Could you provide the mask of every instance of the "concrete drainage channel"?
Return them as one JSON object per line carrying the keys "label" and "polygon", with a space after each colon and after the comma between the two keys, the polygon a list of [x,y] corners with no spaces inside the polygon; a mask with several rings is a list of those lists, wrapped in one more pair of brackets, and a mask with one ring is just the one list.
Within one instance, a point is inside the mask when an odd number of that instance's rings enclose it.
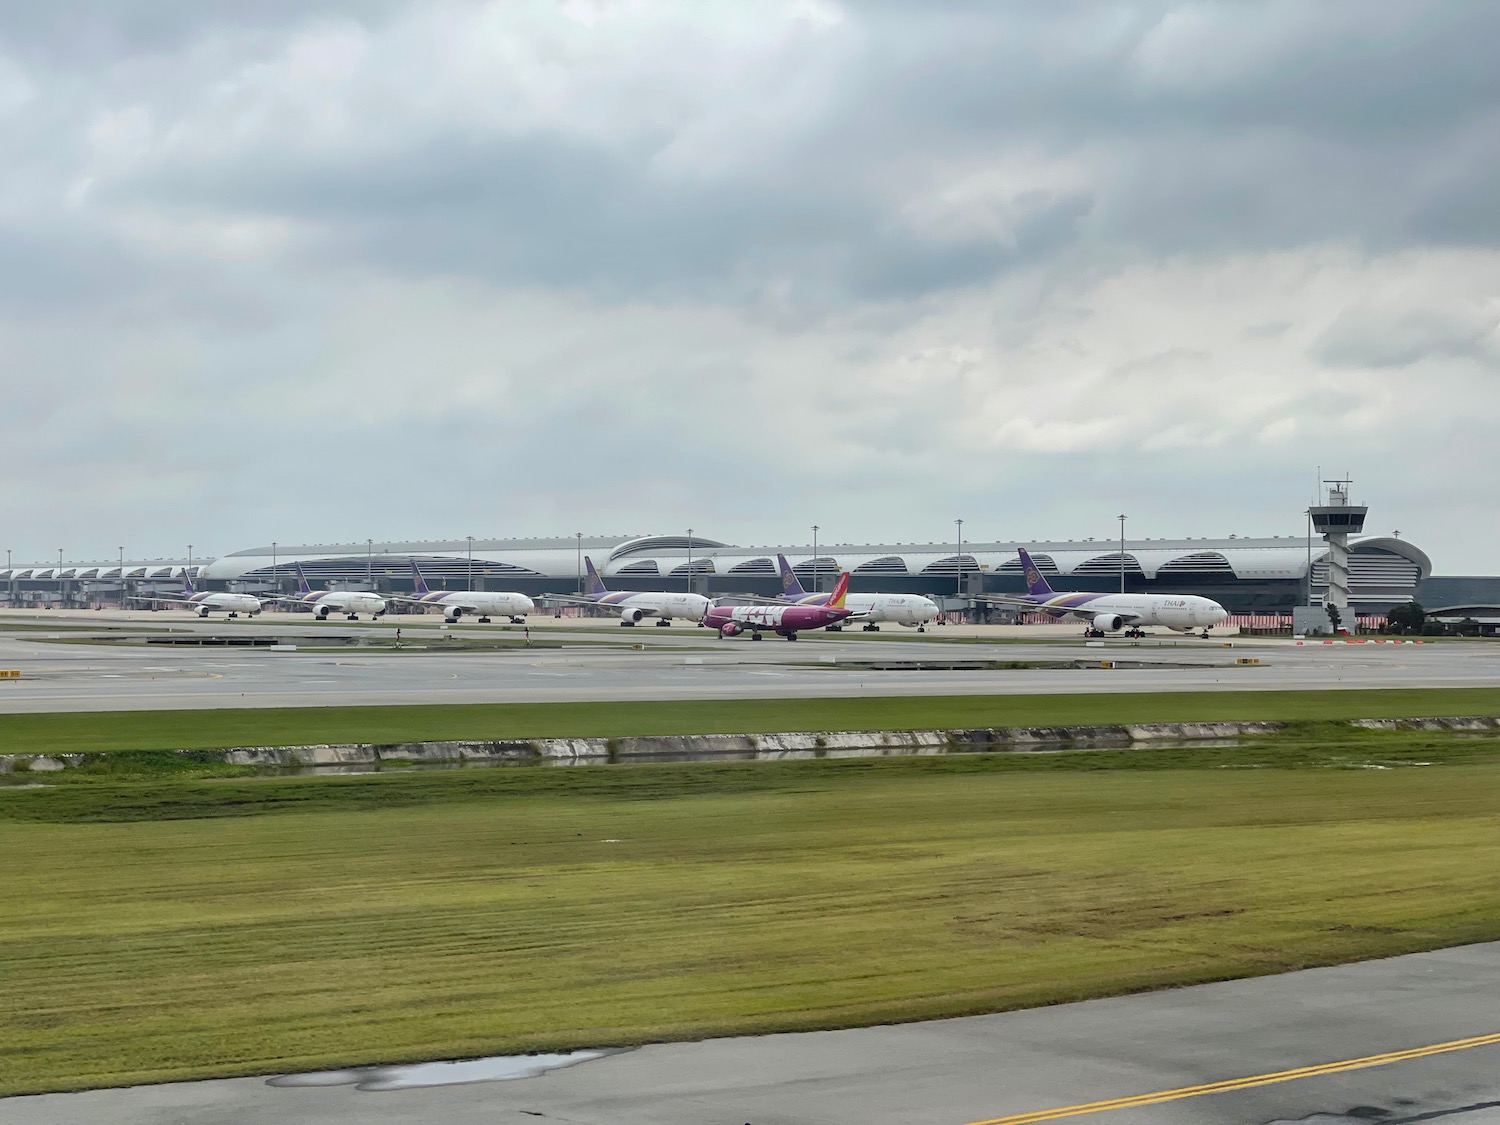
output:
{"label": "concrete drainage channel", "polygon": [[[384,767],[484,765],[596,765],[637,762],[753,761],[1045,751],[1139,747],[1231,745],[1242,738],[1278,733],[1290,724],[1274,721],[1226,721],[1222,722],[1082,726],[1008,727],[949,730],[848,732],[805,732],[747,735],[651,736],[602,739],[476,740],[387,744],[374,743],[232,748],[217,752],[225,763],[292,772],[363,772]],[[1351,720],[1350,725],[1360,729],[1484,733],[1500,730],[1500,717]],[[84,765],[89,755],[81,754],[0,755],[0,772],[53,772]]]}

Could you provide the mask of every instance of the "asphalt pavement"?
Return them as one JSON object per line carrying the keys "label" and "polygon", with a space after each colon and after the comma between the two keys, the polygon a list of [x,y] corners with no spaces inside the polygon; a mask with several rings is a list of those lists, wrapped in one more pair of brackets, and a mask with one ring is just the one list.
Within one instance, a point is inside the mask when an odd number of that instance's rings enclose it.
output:
{"label": "asphalt pavement", "polygon": [[[451,651],[469,637],[522,639],[521,630],[463,624],[446,631],[431,617],[403,625],[403,650],[385,648],[394,636],[393,623],[316,623],[290,615],[235,622],[175,617],[169,623],[135,614],[118,621],[105,616],[20,622],[0,617],[0,669],[19,669],[20,681],[0,681],[0,713],[49,711],[667,699],[1373,688],[1500,686],[1500,643],[1322,643],[1238,637],[1087,641],[1072,631],[936,630],[922,637],[910,632],[806,634],[798,641],[729,639],[681,623],[669,629],[537,625],[531,629],[532,645],[489,651]],[[277,640],[279,647],[165,644],[160,641],[227,637]],[[926,663],[1023,662],[1034,667],[933,669]],[[872,662],[910,666],[877,669]]]}
{"label": "asphalt pavement", "polygon": [[0,1125],[200,1125],[380,1125],[384,1123],[632,1125],[1011,1125],[1042,1121],[1098,1122],[1102,1125],[1404,1125],[1496,1125],[1500,1120],[1500,942],[1372,962],[1003,1014],[834,1032],[746,1037],[643,1047],[522,1078],[400,1088],[422,1076],[394,1068],[317,1076],[244,1078],[0,1100]]}

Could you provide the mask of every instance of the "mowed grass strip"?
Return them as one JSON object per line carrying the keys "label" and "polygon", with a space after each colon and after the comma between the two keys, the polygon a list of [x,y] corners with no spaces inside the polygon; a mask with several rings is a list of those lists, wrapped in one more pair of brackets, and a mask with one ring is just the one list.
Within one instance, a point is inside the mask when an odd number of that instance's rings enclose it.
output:
{"label": "mowed grass strip", "polygon": [[[0,822],[0,980],[0,1094],[776,1030],[845,1026],[995,1010],[1382,955],[1500,936],[1500,766],[1492,762],[1392,769],[945,772],[900,762],[848,771],[849,783],[815,762],[805,785],[667,796],[532,794],[520,800],[480,795],[433,805],[162,822],[79,824]],[[721,767],[666,767],[673,775]]]}
{"label": "mowed grass strip", "polygon": [[214,748],[366,742],[381,743],[421,741],[816,731],[941,729],[978,727],[1230,720],[1294,720],[1473,715],[1500,715],[1500,688],[1443,689],[1203,692],[1005,696],[847,697],[815,699],[711,700],[96,712],[0,715],[0,753]]}

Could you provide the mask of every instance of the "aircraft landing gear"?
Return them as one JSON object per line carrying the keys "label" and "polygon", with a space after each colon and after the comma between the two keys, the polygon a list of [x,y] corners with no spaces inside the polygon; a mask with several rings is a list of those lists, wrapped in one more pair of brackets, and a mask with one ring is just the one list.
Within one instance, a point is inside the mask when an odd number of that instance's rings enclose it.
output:
{"label": "aircraft landing gear", "polygon": [[916,630],[919,633],[925,633],[926,629],[924,625],[919,625]]}
{"label": "aircraft landing gear", "polygon": [[655,622],[656,627],[669,627],[671,623],[669,618],[661,618]]}
{"label": "aircraft landing gear", "polygon": [[233,619],[238,617],[238,612],[231,612],[227,615],[229,619]]}
{"label": "aircraft landing gear", "polygon": [[880,628],[879,625],[872,623],[867,623],[862,628],[862,632],[879,632]]}
{"label": "aircraft landing gear", "polygon": [[797,639],[797,632],[789,632],[785,634],[784,633],[786,640],[795,642]]}
{"label": "aircraft landing gear", "polygon": [[516,616],[512,616],[510,619],[510,623],[514,625],[525,625],[525,618]]}
{"label": "aircraft landing gear", "polygon": [[1210,633],[1206,628],[1200,635],[1201,639],[1210,639]]}
{"label": "aircraft landing gear", "polygon": [[482,616],[478,618],[478,623],[483,624],[487,624],[491,623],[490,618],[486,616]]}
{"label": "aircraft landing gear", "polygon": [[359,619],[357,614],[352,613],[347,615],[347,620],[353,621],[357,621]]}
{"label": "aircraft landing gear", "polygon": [[825,632],[842,632],[843,628],[842,625],[836,624],[832,624],[825,627]]}
{"label": "aircraft landing gear", "polygon": [[762,641],[762,634],[758,631],[752,632],[752,640],[757,641]]}

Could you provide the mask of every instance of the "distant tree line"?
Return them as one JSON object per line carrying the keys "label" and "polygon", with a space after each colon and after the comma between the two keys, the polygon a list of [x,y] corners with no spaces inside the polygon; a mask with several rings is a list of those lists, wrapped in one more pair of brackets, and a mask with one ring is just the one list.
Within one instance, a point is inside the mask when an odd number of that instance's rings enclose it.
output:
{"label": "distant tree line", "polygon": [[1470,617],[1457,622],[1445,622],[1429,619],[1423,606],[1415,601],[1393,607],[1386,615],[1386,622],[1380,629],[1381,634],[1394,635],[1450,636],[1477,636],[1481,632],[1479,623]]}

